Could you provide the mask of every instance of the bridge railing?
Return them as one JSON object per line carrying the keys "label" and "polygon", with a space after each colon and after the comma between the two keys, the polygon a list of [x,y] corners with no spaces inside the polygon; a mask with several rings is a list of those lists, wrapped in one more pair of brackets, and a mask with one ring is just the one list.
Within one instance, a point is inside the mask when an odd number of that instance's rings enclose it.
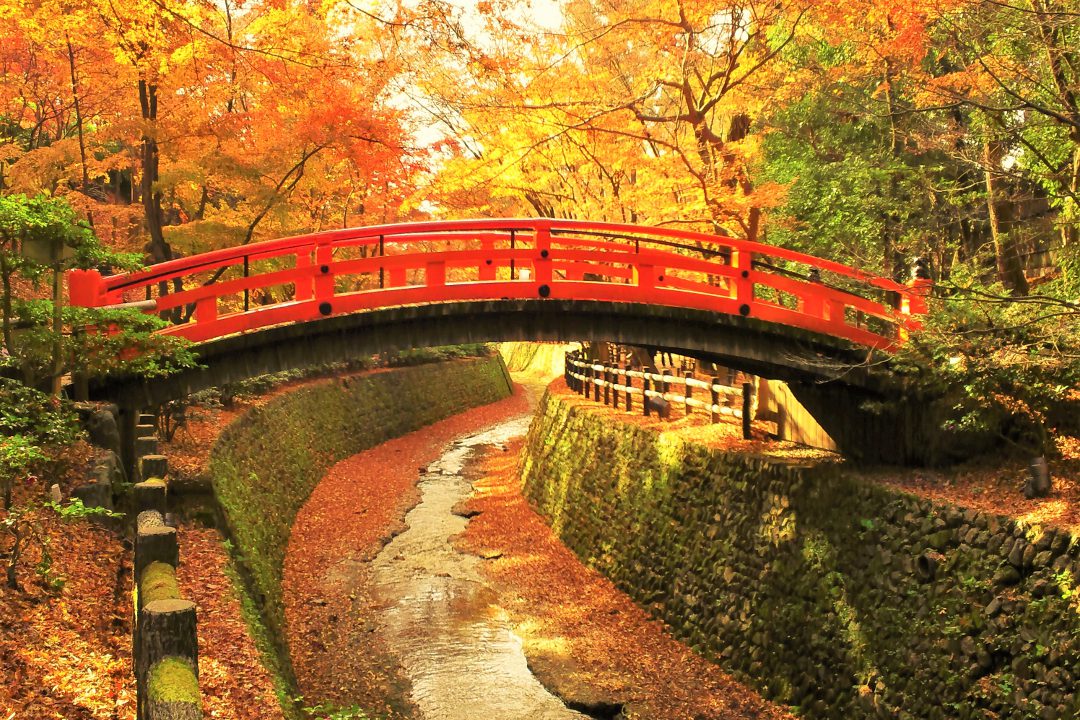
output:
{"label": "bridge railing", "polygon": [[668,417],[671,404],[681,404],[686,415],[699,411],[706,413],[713,424],[727,417],[741,420],[743,439],[751,439],[751,410],[753,387],[751,383],[744,383],[739,386],[725,385],[715,376],[703,381],[687,371],[681,377],[666,370],[659,373],[648,367],[636,370],[629,364],[622,368],[587,360],[579,350],[565,353],[564,378],[568,387],[587,398],[618,408],[621,394],[623,410],[633,411],[635,402],[640,402],[643,415],[647,417],[654,413],[661,417]]}
{"label": "bridge railing", "polygon": [[161,263],[140,271],[104,277],[94,271],[71,271],[68,278],[72,304],[91,307],[139,302],[148,310],[179,321],[164,332],[200,341],[268,326],[396,305],[470,300],[543,298],[630,302],[701,309],[798,327],[880,349],[894,348],[926,308],[918,290],[841,264],[773,246],[725,237],[670,229],[551,219],[501,219],[401,224],[347,229],[280,239],[217,250]]}

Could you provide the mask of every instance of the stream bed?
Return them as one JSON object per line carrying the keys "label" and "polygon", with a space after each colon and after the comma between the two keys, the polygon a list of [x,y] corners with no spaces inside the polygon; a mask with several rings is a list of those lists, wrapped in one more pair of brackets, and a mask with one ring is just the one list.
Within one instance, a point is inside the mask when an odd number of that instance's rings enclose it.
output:
{"label": "stream bed", "polygon": [[463,531],[469,520],[452,513],[454,506],[468,498],[473,487],[464,474],[466,463],[480,445],[500,445],[526,433],[531,417],[525,415],[453,441],[439,459],[427,466],[420,478],[421,501],[404,518],[408,528],[385,546],[373,562],[375,593],[382,607],[378,630],[397,654],[414,690],[412,698],[425,720],[471,720],[475,718],[498,718],[502,720],[562,720],[588,717],[571,710],[544,688],[529,670],[520,640],[513,634],[505,612],[498,606],[496,593],[483,582],[480,566],[485,560],[453,549],[449,539]]}

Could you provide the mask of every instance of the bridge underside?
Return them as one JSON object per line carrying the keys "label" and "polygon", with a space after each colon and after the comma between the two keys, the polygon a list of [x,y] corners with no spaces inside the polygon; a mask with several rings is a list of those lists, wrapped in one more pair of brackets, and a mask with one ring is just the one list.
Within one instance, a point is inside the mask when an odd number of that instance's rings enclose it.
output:
{"label": "bridge underside", "polygon": [[281,326],[207,342],[197,346],[202,366],[167,378],[150,380],[134,377],[109,378],[90,388],[92,398],[116,402],[130,419],[138,408],[147,408],[197,391],[269,373],[397,350],[467,343],[514,341],[604,341],[660,347],[789,383],[845,452],[869,462],[922,462],[923,433],[896,426],[912,424],[911,411],[875,417],[859,409],[864,400],[888,397],[888,378],[858,365],[867,359],[867,352],[823,336],[752,319],[687,309],[626,303],[566,300],[506,300],[461,302],[394,307]]}
{"label": "bridge underside", "polygon": [[110,378],[91,388],[92,396],[126,405],[151,406],[204,389],[269,373],[396,350],[468,343],[515,341],[604,341],[660,347],[711,360],[769,378],[809,382],[835,380],[846,385],[870,388],[877,379],[851,367],[866,359],[866,349],[856,350],[828,337],[740,317],[686,309],[626,303],[560,300],[504,300],[460,302],[394,307],[281,326],[203,343],[197,347],[202,366],[164,379],[147,380],[134,377]]}

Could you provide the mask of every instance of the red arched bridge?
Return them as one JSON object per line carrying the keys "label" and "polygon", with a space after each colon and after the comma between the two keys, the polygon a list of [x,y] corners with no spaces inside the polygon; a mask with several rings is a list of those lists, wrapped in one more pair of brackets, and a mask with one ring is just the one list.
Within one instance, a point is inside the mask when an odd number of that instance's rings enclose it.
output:
{"label": "red arched bridge", "polygon": [[917,290],[839,263],[769,245],[715,235],[640,226],[551,219],[496,219],[402,224],[337,230],[226,248],[158,264],[141,271],[104,277],[94,271],[71,271],[68,279],[72,304],[91,307],[140,302],[149,311],[180,316],[186,321],[162,331],[201,342],[267,327],[395,306],[489,300],[568,300],[627,303],[698,310],[755,319],[883,350],[893,349],[926,308]]}
{"label": "red arched bridge", "polygon": [[925,285],[911,287],[834,262],[777,247],[721,236],[642,226],[550,219],[492,219],[401,224],[338,230],[221,249],[154,265],[141,271],[104,277],[95,271],[71,271],[68,278],[71,303],[91,307],[129,305],[170,317],[176,323],[161,331],[196,341],[201,366],[164,379],[104,378],[91,385],[91,394],[120,403],[127,435],[133,433],[136,411],[201,389],[283,369],[403,348],[505,340],[596,340],[667,348],[786,381],[837,442],[863,458],[906,461],[928,444],[917,401],[895,416],[872,416],[860,409],[866,397],[896,396],[890,380],[865,368],[867,352],[895,350],[925,311]]}

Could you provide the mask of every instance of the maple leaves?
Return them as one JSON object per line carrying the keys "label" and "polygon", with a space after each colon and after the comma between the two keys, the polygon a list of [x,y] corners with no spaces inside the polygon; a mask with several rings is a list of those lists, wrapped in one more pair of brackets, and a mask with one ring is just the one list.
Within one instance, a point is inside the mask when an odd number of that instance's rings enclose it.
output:
{"label": "maple leaves", "polygon": [[172,244],[185,253],[252,240],[264,233],[281,234],[397,217],[412,175],[425,159],[411,150],[402,114],[388,104],[388,89],[397,74],[393,45],[379,39],[376,19],[342,13],[343,3],[254,2],[182,3],[171,0],[142,0],[120,3],[97,0],[18,2],[6,0],[0,3],[0,28],[7,39],[0,58],[5,74],[0,86],[0,189],[75,195],[73,204],[93,219],[100,235],[129,249],[139,244],[131,222],[141,220],[150,238],[150,256],[157,261],[173,255]]}
{"label": "maple leaves", "polygon": [[481,69],[451,89],[434,82],[426,89],[451,119],[460,118],[455,134],[470,149],[464,156],[446,164],[435,187],[441,200],[480,187],[487,195],[486,210],[525,204],[535,214],[660,224],[671,221],[755,237],[762,211],[783,199],[778,185],[757,189],[749,173],[760,146],[749,130],[764,105],[758,86],[799,23],[804,9],[796,4],[668,2],[651,0],[617,3],[576,0],[563,5],[565,19],[561,31],[523,36],[520,26],[498,33],[480,45],[487,61],[466,66]]}

